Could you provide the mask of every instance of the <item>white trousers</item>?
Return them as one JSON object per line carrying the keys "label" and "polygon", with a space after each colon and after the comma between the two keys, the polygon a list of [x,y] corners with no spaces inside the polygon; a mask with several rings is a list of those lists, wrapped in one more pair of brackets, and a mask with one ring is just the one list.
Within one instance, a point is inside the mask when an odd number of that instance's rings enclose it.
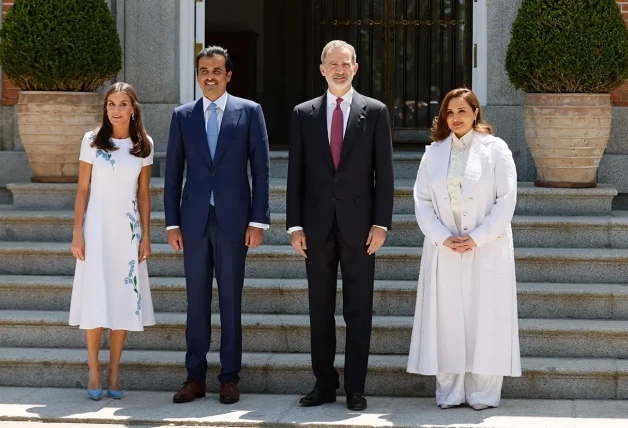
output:
{"label": "white trousers", "polygon": [[497,376],[483,375],[471,373],[461,374],[445,374],[436,374],[436,401],[437,405],[459,405],[466,402],[468,405],[481,404],[493,407],[499,406],[502,386],[503,376]]}

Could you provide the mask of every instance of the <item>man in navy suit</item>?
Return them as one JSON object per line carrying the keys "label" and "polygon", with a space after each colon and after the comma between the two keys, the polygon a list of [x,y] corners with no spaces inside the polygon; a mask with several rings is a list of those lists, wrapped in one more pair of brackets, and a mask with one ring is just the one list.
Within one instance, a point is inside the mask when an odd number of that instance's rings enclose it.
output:
{"label": "man in navy suit", "polygon": [[[241,303],[247,249],[259,246],[263,238],[263,231],[270,226],[269,199],[269,151],[266,127],[260,104],[227,94],[226,87],[232,76],[233,64],[227,51],[223,47],[211,46],[200,51],[196,60],[198,82],[203,91],[203,98],[176,108],[172,115],[167,152],[164,200],[168,242],[174,250],[184,249],[184,263],[188,303],[186,335],[187,350],[185,362],[188,376],[181,388],[172,398],[175,403],[188,402],[205,395],[207,362],[206,357],[210,347],[212,282],[214,268],[218,285],[221,328],[220,358],[222,369],[218,378],[220,382],[220,402],[226,404],[236,403],[240,396],[238,385],[242,354]],[[187,161],[186,185],[182,191],[183,173]],[[252,189],[249,183],[247,166],[250,162]]]}

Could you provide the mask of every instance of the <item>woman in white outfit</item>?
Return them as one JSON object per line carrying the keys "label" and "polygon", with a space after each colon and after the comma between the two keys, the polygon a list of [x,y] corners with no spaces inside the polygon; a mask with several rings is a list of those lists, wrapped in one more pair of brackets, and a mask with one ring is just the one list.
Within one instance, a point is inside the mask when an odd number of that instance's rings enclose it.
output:
{"label": "woman in white outfit", "polygon": [[107,395],[112,398],[122,398],[119,382],[119,365],[127,330],[141,331],[144,327],[155,323],[150,291],[146,260],[150,253],[150,211],[149,184],[154,153],[152,140],[146,134],[136,93],[130,85],[118,81],[110,87],[104,99],[102,125],[96,130],[85,133],[80,152],[79,181],[76,199],[72,251],[77,260],[70,309],[70,325],[77,325],[86,332],[89,371],[88,396],[97,401],[102,395],[98,355],[103,327],[111,329]]}
{"label": "woman in white outfit", "polygon": [[434,120],[432,135],[434,142],[427,149],[421,161],[414,189],[415,211],[419,226],[425,237],[423,246],[415,315],[407,370],[411,373],[436,376],[436,403],[442,408],[450,408],[466,403],[476,410],[499,406],[503,376],[521,376],[518,330],[515,271],[511,222],[516,203],[517,183],[516,171],[511,152],[504,141],[492,135],[492,127],[483,120],[478,99],[469,89],[461,88],[451,91],[443,100],[438,118]]}

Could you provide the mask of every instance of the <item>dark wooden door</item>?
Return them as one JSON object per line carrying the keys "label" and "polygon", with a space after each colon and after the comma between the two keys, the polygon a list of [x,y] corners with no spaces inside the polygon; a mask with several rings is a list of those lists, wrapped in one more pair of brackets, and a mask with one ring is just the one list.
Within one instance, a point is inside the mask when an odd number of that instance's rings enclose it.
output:
{"label": "dark wooden door", "polygon": [[226,48],[233,61],[234,65],[233,75],[231,80],[228,85],[228,92],[232,95],[255,101],[257,101],[256,75],[257,69],[257,40],[258,36],[255,32],[249,31],[223,31],[217,32],[207,31],[205,36],[206,38],[206,46],[218,45]]}
{"label": "dark wooden door", "polygon": [[324,79],[316,75],[322,49],[327,42],[334,39],[342,39],[355,46],[359,68],[353,86],[361,93],[383,101],[389,108],[395,143],[425,143],[429,141],[429,131],[433,119],[438,113],[442,97],[453,88],[464,86],[471,87],[472,17],[472,0],[309,0],[308,24],[311,29],[308,40],[308,57],[311,61],[309,69],[315,71],[309,80],[311,95],[321,94],[326,86]]}

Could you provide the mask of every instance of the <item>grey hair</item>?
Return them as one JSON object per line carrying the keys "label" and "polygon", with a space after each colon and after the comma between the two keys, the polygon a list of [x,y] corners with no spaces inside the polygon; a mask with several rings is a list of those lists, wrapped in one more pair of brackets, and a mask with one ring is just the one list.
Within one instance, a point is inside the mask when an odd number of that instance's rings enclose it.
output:
{"label": "grey hair", "polygon": [[350,44],[344,41],[340,40],[333,40],[326,44],[326,45],[323,49],[321,56],[321,63],[324,64],[325,59],[329,50],[339,48],[347,48],[351,52],[353,65],[357,63],[355,48]]}

